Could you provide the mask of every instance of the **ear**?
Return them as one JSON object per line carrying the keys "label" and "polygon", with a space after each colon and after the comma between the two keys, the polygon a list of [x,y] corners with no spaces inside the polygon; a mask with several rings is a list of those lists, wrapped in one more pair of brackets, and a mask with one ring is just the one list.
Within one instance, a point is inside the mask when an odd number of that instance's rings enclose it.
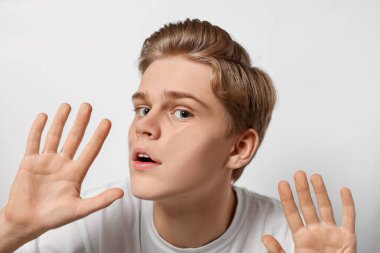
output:
{"label": "ear", "polygon": [[245,131],[237,140],[234,145],[231,149],[230,155],[227,163],[227,167],[233,169],[237,169],[243,167],[249,163],[256,152],[259,145],[259,137],[257,131],[251,128]]}

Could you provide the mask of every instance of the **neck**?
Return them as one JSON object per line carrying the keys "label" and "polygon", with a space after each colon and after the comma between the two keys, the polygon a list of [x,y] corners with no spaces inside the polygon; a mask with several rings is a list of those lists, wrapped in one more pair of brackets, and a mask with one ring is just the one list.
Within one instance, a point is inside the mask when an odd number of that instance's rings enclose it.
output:
{"label": "neck", "polygon": [[181,248],[195,248],[203,246],[220,237],[228,228],[233,218],[237,203],[237,196],[229,182],[228,187],[215,187],[211,190],[194,192],[176,197],[176,199],[155,201],[153,207],[153,218],[155,227],[161,237],[174,246]]}

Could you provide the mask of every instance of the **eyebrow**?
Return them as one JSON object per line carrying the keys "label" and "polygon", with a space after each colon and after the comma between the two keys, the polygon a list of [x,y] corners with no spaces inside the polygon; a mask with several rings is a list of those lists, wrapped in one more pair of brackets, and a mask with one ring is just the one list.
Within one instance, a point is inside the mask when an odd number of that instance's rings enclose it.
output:
{"label": "eyebrow", "polygon": [[[200,99],[190,93],[186,92],[176,91],[168,90],[164,90],[162,93],[162,97],[166,98],[177,99],[187,98],[188,99],[193,99],[204,107],[208,109],[208,105]],[[149,97],[148,93],[147,92],[143,92],[139,91],[141,92],[137,92],[132,95],[132,100],[138,99],[145,100]]]}

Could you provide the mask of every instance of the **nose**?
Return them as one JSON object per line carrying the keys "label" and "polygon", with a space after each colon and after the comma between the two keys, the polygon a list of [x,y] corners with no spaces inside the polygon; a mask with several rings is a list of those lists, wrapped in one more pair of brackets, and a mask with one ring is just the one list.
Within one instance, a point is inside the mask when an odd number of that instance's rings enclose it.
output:
{"label": "nose", "polygon": [[160,137],[161,132],[159,124],[159,115],[151,109],[147,115],[141,118],[136,119],[135,122],[136,131],[137,135],[142,136],[148,137],[150,139],[156,139]]}

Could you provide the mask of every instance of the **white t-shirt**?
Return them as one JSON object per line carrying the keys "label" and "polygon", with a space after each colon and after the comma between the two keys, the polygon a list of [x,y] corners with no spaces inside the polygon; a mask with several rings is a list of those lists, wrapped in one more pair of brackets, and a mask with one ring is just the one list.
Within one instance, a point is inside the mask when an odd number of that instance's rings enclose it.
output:
{"label": "white t-shirt", "polygon": [[111,183],[87,193],[84,197],[93,196],[111,187],[118,187],[124,190],[124,197],[116,201],[111,205],[82,219],[45,233],[38,238],[24,245],[15,252],[20,253],[51,253],[78,253],[82,252],[91,253],[171,253],[177,252],[246,253],[267,252],[261,241],[262,234],[273,234],[288,253],[294,252],[292,237],[282,210],[281,204],[278,200],[252,192],[243,187],[233,186],[237,196],[237,205],[233,219],[225,233],[215,240],[199,248],[178,248],[171,245],[162,238],[154,227],[152,211],[154,202],[135,198],[131,193],[129,186],[129,179],[120,181]]}

